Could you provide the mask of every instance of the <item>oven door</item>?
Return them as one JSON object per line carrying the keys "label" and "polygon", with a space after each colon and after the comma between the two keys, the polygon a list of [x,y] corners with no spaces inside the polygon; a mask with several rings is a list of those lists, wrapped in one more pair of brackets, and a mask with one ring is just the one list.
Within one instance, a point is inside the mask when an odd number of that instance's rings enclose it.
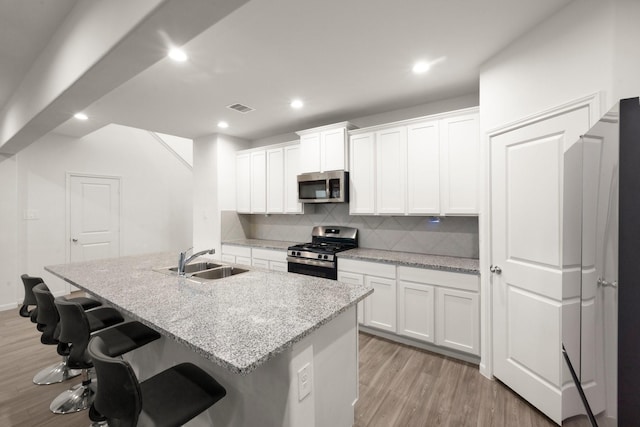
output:
{"label": "oven door", "polygon": [[288,272],[330,279],[337,280],[337,268],[335,263],[326,261],[303,259],[292,257],[288,257]]}

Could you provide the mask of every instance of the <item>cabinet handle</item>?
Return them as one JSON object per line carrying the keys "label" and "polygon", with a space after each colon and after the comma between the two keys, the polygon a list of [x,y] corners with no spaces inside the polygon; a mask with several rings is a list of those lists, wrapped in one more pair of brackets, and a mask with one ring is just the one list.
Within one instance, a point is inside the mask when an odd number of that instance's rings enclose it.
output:
{"label": "cabinet handle", "polygon": [[501,274],[502,271],[500,267],[498,266],[491,265],[490,268],[490,270],[492,273]]}
{"label": "cabinet handle", "polygon": [[79,240],[74,238],[73,237],[72,242],[77,243],[78,241]]}
{"label": "cabinet handle", "polygon": [[614,281],[610,282],[600,277],[597,280],[597,285],[603,287],[611,287],[615,289],[618,286],[617,281]]}

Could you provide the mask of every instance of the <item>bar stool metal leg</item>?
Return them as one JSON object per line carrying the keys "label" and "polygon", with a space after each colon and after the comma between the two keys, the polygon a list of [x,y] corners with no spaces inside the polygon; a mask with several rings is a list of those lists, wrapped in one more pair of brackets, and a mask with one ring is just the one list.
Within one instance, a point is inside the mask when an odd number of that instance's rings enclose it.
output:
{"label": "bar stool metal leg", "polygon": [[68,356],[63,356],[63,360],[56,364],[51,365],[43,369],[36,374],[33,379],[33,383],[39,385],[46,385],[60,383],[80,375],[82,371],[75,369],[70,369],[68,366]]}
{"label": "bar stool metal leg", "polygon": [[81,383],[62,393],[55,398],[50,405],[50,409],[53,413],[62,414],[77,412],[88,409],[93,402],[96,391],[96,380],[92,381],[88,370],[82,370],[82,383]]}

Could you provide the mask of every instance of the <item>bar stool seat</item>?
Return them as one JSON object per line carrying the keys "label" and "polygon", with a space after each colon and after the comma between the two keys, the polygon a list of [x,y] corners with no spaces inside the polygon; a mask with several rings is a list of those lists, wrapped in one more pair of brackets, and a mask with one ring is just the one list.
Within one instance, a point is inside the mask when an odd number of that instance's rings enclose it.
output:
{"label": "bar stool seat", "polygon": [[129,426],[142,425],[160,427],[181,426],[226,396],[226,390],[213,378],[200,368],[190,363],[183,363],[170,368],[140,383],[134,373],[129,363],[123,360],[110,357],[108,346],[100,335],[92,338],[89,344],[88,351],[93,361],[100,386],[94,404],[96,409],[110,425]]}
{"label": "bar stool seat", "polygon": [[95,395],[96,387],[88,371],[94,366],[87,351],[87,347],[92,334],[100,335],[108,342],[109,354],[118,356],[147,344],[159,338],[159,333],[137,321],[124,322],[123,316],[115,309],[108,307],[102,307],[87,311],[83,310],[80,304],[62,297],[57,297],[54,302],[61,319],[60,341],[70,344],[69,366],[75,369],[82,369],[83,379],[82,383],[62,393],[54,399],[50,406],[52,412],[62,414],[81,411],[90,407]]}

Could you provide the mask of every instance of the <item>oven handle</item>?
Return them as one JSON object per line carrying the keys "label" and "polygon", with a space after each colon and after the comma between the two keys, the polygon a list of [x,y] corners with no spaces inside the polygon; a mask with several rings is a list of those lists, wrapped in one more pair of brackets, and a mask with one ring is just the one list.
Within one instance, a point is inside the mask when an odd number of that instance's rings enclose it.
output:
{"label": "oven handle", "polygon": [[334,268],[334,262],[332,261],[316,260],[312,259],[300,258],[288,256],[286,261],[293,263],[303,264],[322,267]]}

